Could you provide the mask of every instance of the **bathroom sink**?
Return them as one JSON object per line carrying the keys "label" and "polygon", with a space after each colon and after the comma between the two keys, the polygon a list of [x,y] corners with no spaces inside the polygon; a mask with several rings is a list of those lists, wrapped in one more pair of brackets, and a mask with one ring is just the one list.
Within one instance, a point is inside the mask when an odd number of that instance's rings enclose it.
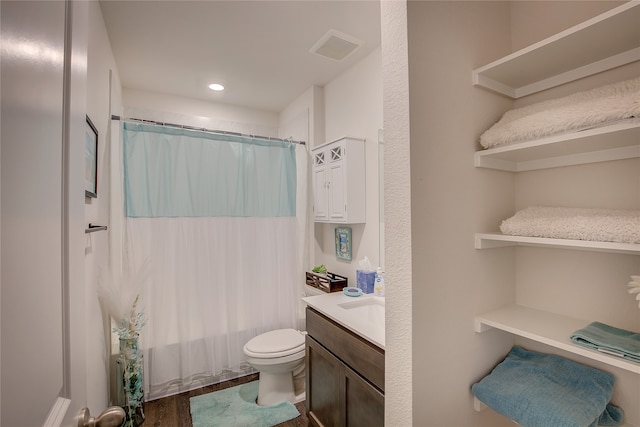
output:
{"label": "bathroom sink", "polygon": [[374,323],[383,328],[385,324],[385,300],[382,298],[368,298],[364,299],[358,299],[351,301],[337,304],[338,306],[348,311],[352,314],[359,317],[363,320]]}
{"label": "bathroom sink", "polygon": [[364,338],[384,350],[385,346],[385,298],[368,294],[357,297],[348,296],[340,292],[335,292],[322,295],[309,296],[302,299],[307,305],[339,324]]}

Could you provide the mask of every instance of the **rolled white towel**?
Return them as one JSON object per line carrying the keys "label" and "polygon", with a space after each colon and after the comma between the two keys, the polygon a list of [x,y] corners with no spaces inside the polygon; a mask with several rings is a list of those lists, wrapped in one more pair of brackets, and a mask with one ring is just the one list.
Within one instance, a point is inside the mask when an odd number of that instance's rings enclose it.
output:
{"label": "rolled white towel", "polygon": [[533,206],[519,211],[512,217],[503,221],[500,227],[502,233],[508,235],[594,241],[640,244],[640,211],[604,209],[591,209],[556,207],[545,207]]}

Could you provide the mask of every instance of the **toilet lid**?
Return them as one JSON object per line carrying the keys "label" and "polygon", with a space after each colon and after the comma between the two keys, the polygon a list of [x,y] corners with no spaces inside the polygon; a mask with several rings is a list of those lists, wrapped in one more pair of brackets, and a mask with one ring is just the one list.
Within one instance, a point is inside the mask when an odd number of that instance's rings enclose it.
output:
{"label": "toilet lid", "polygon": [[[281,329],[264,333],[253,338],[245,344],[245,348],[252,353],[261,354],[268,354],[288,352],[294,353],[304,346],[305,338],[299,331],[292,329]],[[287,354],[281,354],[282,357]]]}

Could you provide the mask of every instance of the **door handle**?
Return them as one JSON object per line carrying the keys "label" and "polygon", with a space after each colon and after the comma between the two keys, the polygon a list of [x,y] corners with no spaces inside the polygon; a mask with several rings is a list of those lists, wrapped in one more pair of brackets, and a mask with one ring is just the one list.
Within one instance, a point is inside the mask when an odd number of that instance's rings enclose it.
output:
{"label": "door handle", "polygon": [[81,409],[78,418],[78,423],[77,427],[120,427],[124,421],[126,416],[124,410],[118,406],[113,406],[106,409],[97,417],[91,417],[89,409],[85,407],[86,408]]}

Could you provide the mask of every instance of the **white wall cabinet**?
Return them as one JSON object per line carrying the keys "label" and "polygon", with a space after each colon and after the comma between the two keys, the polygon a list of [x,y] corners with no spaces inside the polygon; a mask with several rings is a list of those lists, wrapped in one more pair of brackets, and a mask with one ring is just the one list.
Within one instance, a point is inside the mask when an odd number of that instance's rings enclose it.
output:
{"label": "white wall cabinet", "polygon": [[348,137],[344,137],[337,140],[329,142],[312,149],[313,170],[314,218],[315,222],[340,223],[366,223],[365,170],[365,154],[364,139]]}
{"label": "white wall cabinet", "polygon": [[[565,31],[473,71],[474,84],[495,92],[517,98],[624,64],[640,60],[640,2],[629,2]],[[575,132],[527,142],[496,147],[476,153],[474,166],[518,173],[528,171],[640,157],[640,122],[632,120],[581,132]],[[640,374],[640,364],[579,346],[569,340],[572,332],[587,325],[583,320],[533,309],[522,305],[512,304],[475,316],[475,331],[481,333],[494,328],[636,374]],[[605,252],[640,256],[640,245],[509,236],[498,233],[477,233],[476,238],[476,249],[487,249],[515,245]],[[536,69],[537,80],[519,81],[521,76],[535,74],[527,68],[533,62],[537,64],[552,64],[555,70]],[[593,50],[591,40],[597,32],[599,39],[606,39],[602,44],[607,49]],[[584,65],[582,51],[589,51],[591,63]],[[601,28],[616,28],[606,32]],[[559,52],[562,59],[557,67]],[[484,406],[476,403],[476,410]]]}

